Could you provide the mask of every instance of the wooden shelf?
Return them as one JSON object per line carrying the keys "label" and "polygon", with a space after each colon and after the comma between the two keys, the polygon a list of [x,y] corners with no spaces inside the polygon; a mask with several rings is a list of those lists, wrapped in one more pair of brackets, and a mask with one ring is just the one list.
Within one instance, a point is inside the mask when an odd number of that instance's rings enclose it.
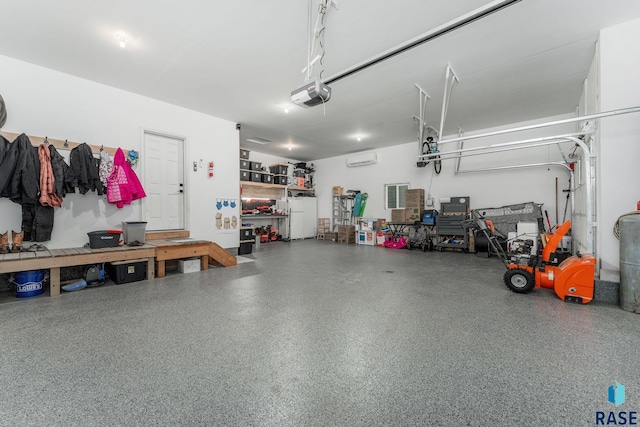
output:
{"label": "wooden shelf", "polygon": [[265,188],[274,188],[283,189],[288,188],[286,187],[288,186],[269,183],[265,183],[252,181],[241,181],[241,185],[244,186],[251,186]]}
{"label": "wooden shelf", "polygon": [[[58,150],[65,150],[69,151],[81,144],[81,143],[64,140],[28,135],[27,135],[31,143],[35,148],[42,144],[47,140],[49,144],[54,146]],[[118,148],[92,144],[87,144],[95,155],[99,155],[101,148],[110,155],[114,156]],[[1,133],[5,138],[11,142],[15,140],[20,134],[3,131]],[[128,158],[129,150],[122,149],[126,158],[127,156]]]}

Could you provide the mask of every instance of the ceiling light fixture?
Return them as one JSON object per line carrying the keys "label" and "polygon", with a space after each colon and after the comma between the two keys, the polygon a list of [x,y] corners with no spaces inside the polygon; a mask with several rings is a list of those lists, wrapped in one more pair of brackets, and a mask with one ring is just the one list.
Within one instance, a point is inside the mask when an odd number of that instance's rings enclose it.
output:
{"label": "ceiling light fixture", "polygon": [[359,142],[363,139],[360,137],[361,136],[357,137],[357,141]]}
{"label": "ceiling light fixture", "polygon": [[119,42],[119,46],[122,48],[126,48],[129,39],[128,38],[128,37],[122,34],[115,35]]}
{"label": "ceiling light fixture", "polygon": [[270,144],[272,141],[262,138],[256,137],[252,137],[246,139],[247,142],[251,142],[256,144],[265,145]]}
{"label": "ceiling light fixture", "polygon": [[289,109],[288,108],[284,108],[284,110],[283,110],[285,114],[288,114],[289,113]]}
{"label": "ceiling light fixture", "polygon": [[495,0],[475,10],[461,16],[408,41],[403,44],[390,49],[378,55],[353,66],[321,82],[328,85],[360,71],[420,45],[488,16],[503,9],[520,2],[521,0]]}

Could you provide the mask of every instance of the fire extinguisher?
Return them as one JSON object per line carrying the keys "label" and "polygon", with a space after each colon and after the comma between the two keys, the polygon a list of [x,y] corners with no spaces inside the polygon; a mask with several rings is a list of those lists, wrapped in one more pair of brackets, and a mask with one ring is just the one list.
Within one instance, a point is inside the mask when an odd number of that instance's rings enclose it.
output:
{"label": "fire extinguisher", "polygon": [[213,162],[209,162],[208,169],[208,177],[211,178],[214,176],[213,170],[214,164]]}

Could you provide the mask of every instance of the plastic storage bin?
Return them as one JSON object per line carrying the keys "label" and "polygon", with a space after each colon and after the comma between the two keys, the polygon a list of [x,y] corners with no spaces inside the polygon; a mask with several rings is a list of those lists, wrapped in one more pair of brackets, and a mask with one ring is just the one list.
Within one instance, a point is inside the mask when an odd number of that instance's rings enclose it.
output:
{"label": "plastic storage bin", "polygon": [[109,263],[107,267],[109,273],[109,277],[117,284],[121,284],[145,280],[147,260],[132,260],[130,261],[122,261]]}
{"label": "plastic storage bin", "polygon": [[243,242],[242,244],[241,242],[238,251],[238,255],[242,255],[251,254],[252,252],[252,247],[253,243],[251,242]]}
{"label": "plastic storage bin", "polygon": [[288,167],[287,165],[279,164],[275,164],[277,165],[273,165],[269,166],[270,171],[272,174],[281,175],[287,175],[288,171]]}
{"label": "plastic storage bin", "polygon": [[120,238],[120,233],[112,232],[105,230],[101,231],[95,231],[87,233],[89,240],[89,244],[91,249],[96,249],[112,247],[118,247]]}
{"label": "plastic storage bin", "polygon": [[145,241],[146,226],[147,222],[137,221],[139,222],[123,222],[123,231],[124,243],[129,245],[134,244],[143,244]]}

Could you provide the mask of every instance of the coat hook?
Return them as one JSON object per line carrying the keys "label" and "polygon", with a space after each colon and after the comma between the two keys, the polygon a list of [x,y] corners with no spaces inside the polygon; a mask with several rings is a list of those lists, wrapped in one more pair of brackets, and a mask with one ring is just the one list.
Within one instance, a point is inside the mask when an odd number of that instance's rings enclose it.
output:
{"label": "coat hook", "polygon": [[100,151],[104,151],[104,146],[102,145],[101,144]]}
{"label": "coat hook", "polygon": [[65,139],[64,147],[67,148],[69,147],[68,141]]}

